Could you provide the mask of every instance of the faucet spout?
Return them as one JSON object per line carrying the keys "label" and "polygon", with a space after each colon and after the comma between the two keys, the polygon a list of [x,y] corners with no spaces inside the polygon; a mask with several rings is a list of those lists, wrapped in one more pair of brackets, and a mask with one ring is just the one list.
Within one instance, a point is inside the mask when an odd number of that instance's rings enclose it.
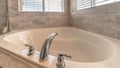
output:
{"label": "faucet spout", "polygon": [[57,33],[53,33],[49,35],[45,41],[40,52],[39,62],[40,61],[46,61],[48,58],[50,47],[52,42],[55,37],[56,35],[57,37]]}

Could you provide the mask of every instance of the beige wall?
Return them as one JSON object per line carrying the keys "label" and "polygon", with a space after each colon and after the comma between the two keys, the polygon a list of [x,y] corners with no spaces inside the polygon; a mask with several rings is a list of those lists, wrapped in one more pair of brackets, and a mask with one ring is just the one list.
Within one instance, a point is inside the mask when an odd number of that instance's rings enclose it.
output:
{"label": "beige wall", "polygon": [[[32,12],[34,13],[30,12],[27,13],[23,12],[18,12],[18,4],[17,0],[8,0],[9,2],[9,11],[10,21],[11,29],[14,30],[28,29],[35,28],[53,27],[65,26],[69,26],[69,24],[74,27],[75,27],[85,30],[93,32],[104,35],[109,36],[111,37],[120,39],[120,26],[119,28],[120,24],[119,25],[120,21],[120,7],[119,9],[120,3],[114,3],[105,5],[92,8],[88,9],[81,10],[77,11],[75,10],[76,8],[75,2],[76,4],[75,0],[70,0],[70,4],[71,6],[70,5],[71,11],[69,15],[69,9],[68,5],[69,1],[68,3],[69,0],[65,0],[65,12],[63,13],[52,13],[46,12],[48,13],[40,12],[41,13]],[[70,19],[69,17],[70,15]]]}
{"label": "beige wall", "polygon": [[0,35],[2,33],[3,29],[5,26],[7,22],[6,18],[7,20],[7,0],[0,0]]}
{"label": "beige wall", "polygon": [[68,26],[69,24],[69,19],[68,15],[69,17],[68,13],[69,15],[68,10],[68,3],[67,1],[69,0],[65,0],[65,12],[60,12],[62,13],[58,12],[57,13],[47,12],[19,12],[18,9],[18,0],[8,0],[9,2],[9,12],[10,20],[11,28],[12,30],[25,29],[37,28],[50,27],[55,27],[64,26]]}
{"label": "beige wall", "polygon": [[76,8],[75,5],[75,0],[71,0],[71,26],[73,26],[84,30],[93,32],[104,35],[115,38],[120,39],[120,2],[116,3],[109,4],[105,5],[92,8],[82,10],[76,11],[75,8]]}
{"label": "beige wall", "polygon": [[[16,59],[5,53],[0,50],[0,67],[5,68],[33,68],[28,65],[20,61],[19,61]],[[2,33],[3,29],[6,25],[7,21],[7,0],[0,0],[0,35]]]}

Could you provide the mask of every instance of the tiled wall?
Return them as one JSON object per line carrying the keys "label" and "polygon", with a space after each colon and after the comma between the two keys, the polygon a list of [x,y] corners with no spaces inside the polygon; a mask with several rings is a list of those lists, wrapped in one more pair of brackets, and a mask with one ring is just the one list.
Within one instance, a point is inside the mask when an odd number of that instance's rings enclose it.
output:
{"label": "tiled wall", "polygon": [[7,19],[6,21],[7,17],[7,0],[0,0],[0,34],[1,34],[7,22]]}
{"label": "tiled wall", "polygon": [[18,60],[7,54],[2,52],[1,50],[0,53],[0,67],[5,68],[34,68]]}
{"label": "tiled wall", "polygon": [[18,0],[8,0],[9,2],[9,12],[10,18],[11,30],[26,29],[36,28],[51,27],[67,26],[69,25],[69,17],[68,13],[69,15],[68,10],[68,3],[67,1],[69,0],[65,0],[65,12],[58,12],[54,13],[50,12],[19,12],[18,9]]}
{"label": "tiled wall", "polygon": [[75,2],[76,4],[75,0],[71,0],[71,26],[72,26],[88,31],[93,32],[104,35],[115,38],[120,39],[120,2],[116,3],[109,4],[95,7],[93,8],[86,9],[77,11],[74,9],[76,9],[75,5],[76,6]]}

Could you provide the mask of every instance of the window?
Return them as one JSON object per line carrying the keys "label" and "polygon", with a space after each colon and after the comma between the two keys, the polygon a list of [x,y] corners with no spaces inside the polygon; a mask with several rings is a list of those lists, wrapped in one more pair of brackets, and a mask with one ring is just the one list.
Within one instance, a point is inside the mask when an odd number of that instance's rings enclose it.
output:
{"label": "window", "polygon": [[77,5],[77,10],[79,10],[93,7],[107,4],[120,1],[120,0],[78,0],[76,1]]}
{"label": "window", "polygon": [[22,0],[21,4],[22,3],[21,7],[23,8],[20,10],[25,11],[42,11],[43,9],[43,5],[42,0]]}
{"label": "window", "polygon": [[63,1],[65,0],[45,0],[45,11],[52,11],[50,12],[55,11],[53,12],[65,11],[63,10],[64,8],[64,4],[63,6],[64,2]]}
{"label": "window", "polygon": [[77,9],[81,9],[90,8],[91,6],[91,0],[77,0]]}
{"label": "window", "polygon": [[96,0],[95,2],[95,6],[98,6],[106,4],[113,3],[115,1],[113,0]]}
{"label": "window", "polygon": [[63,12],[64,10],[64,0],[19,0],[19,11],[23,11],[28,12],[26,11],[30,12],[28,11],[32,12],[36,11],[37,12]]}

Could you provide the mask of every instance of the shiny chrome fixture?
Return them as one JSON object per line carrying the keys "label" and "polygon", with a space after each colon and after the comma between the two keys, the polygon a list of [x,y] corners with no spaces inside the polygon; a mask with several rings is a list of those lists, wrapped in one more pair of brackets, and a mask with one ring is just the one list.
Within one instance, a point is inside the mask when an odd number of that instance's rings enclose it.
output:
{"label": "shiny chrome fixture", "polygon": [[65,66],[64,56],[70,58],[71,58],[73,57],[67,54],[63,54],[61,53],[59,54],[58,55],[56,64],[57,68],[65,68],[66,64]]}
{"label": "shiny chrome fixture", "polygon": [[28,51],[27,56],[30,56],[34,54],[34,47],[33,46],[29,44],[25,44],[25,46],[29,47]]}
{"label": "shiny chrome fixture", "polygon": [[39,62],[40,61],[46,61],[48,58],[49,53],[51,44],[53,40],[57,34],[58,33],[53,33],[49,35],[45,41],[40,52]]}

